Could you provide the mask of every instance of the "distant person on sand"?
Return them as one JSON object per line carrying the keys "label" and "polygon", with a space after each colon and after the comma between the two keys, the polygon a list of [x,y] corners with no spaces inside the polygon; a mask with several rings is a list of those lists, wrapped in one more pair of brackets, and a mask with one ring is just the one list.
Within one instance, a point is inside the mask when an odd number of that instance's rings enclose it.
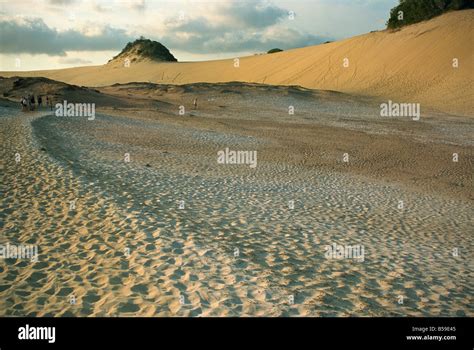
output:
{"label": "distant person on sand", "polygon": [[48,96],[46,96],[46,108],[48,108],[49,106],[50,110],[53,110],[53,107],[52,98]]}
{"label": "distant person on sand", "polygon": [[193,102],[194,109],[197,109],[197,98],[195,98]]}
{"label": "distant person on sand", "polygon": [[22,111],[26,111],[28,110],[27,107],[28,106],[27,99],[25,96],[22,96],[21,101]]}
{"label": "distant person on sand", "polygon": [[30,110],[34,111],[33,110],[35,109],[35,98],[33,93],[30,97]]}
{"label": "distant person on sand", "polygon": [[38,103],[38,109],[40,110],[42,106],[42,98],[40,94],[37,99]]}

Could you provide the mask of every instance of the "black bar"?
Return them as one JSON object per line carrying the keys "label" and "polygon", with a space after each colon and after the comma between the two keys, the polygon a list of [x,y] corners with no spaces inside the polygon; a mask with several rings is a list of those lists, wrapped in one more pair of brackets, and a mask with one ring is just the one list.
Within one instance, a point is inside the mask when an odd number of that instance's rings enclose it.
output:
{"label": "black bar", "polygon": [[[271,346],[285,347],[284,342],[289,342],[291,349],[306,348],[330,348],[337,349],[343,346],[355,348],[434,349],[473,349],[473,318],[238,318],[21,318],[0,318],[0,350],[41,348],[54,349],[97,347],[124,349],[129,346],[133,349],[144,348],[181,348],[186,345],[201,347],[213,345],[223,349],[227,348],[264,346],[266,350]],[[47,340],[19,339],[19,329],[26,326],[33,327],[55,327],[55,338],[53,343]],[[455,336],[457,339],[427,339],[433,336]],[[410,340],[406,336],[420,336],[426,339]]]}

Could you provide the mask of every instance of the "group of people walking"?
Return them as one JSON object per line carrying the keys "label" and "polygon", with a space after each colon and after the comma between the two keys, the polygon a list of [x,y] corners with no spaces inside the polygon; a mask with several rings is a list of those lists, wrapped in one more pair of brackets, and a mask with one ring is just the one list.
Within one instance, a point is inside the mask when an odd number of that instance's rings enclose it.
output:
{"label": "group of people walking", "polygon": [[[22,97],[20,103],[21,103],[22,111],[32,111],[36,109],[36,104],[39,110],[40,109],[41,109],[43,105],[43,97],[39,94],[35,100],[35,98],[34,94],[29,94],[27,95]],[[51,97],[50,96],[46,96],[45,105],[46,108],[50,108],[50,110],[53,110],[53,102]]]}

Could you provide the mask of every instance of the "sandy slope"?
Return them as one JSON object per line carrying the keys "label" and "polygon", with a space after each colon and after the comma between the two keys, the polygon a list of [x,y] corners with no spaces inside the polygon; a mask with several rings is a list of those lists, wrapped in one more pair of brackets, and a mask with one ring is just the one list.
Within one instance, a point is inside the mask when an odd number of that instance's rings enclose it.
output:
{"label": "sandy slope", "polygon": [[[333,90],[364,95],[377,96],[402,102],[417,102],[450,113],[472,115],[474,108],[474,49],[474,10],[465,10],[446,14],[432,20],[410,26],[394,32],[389,31],[375,32],[332,43],[292,50],[275,54],[254,56],[241,58],[239,67],[235,68],[233,59],[216,61],[185,63],[164,63],[144,62],[133,64],[128,69],[118,63],[101,66],[30,72],[1,72],[0,75],[44,76],[57,80],[79,85],[92,86],[110,85],[117,82],[146,81],[179,84],[197,82],[211,82],[240,81],[288,85],[299,85],[310,88]],[[459,68],[452,68],[453,57],[459,59]],[[343,68],[343,58],[349,58],[349,67]]]}

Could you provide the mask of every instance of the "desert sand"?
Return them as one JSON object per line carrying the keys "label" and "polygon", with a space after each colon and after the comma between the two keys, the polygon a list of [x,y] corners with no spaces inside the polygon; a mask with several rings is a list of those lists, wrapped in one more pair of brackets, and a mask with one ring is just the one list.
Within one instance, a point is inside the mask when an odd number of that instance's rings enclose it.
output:
{"label": "desert sand", "polygon": [[[446,14],[428,21],[405,27],[396,31],[378,31],[340,41],[276,53],[239,58],[239,68],[234,67],[234,59],[203,62],[161,63],[146,61],[133,63],[127,68],[121,61],[99,66],[43,71],[19,72],[0,72],[0,76],[42,76],[71,84],[93,87],[132,82],[148,82],[172,84],[182,84],[200,82],[229,82],[234,81],[284,85],[298,85],[307,88],[338,91],[357,95],[372,96],[404,102],[422,103],[422,108],[432,107],[448,113],[470,115],[474,109],[474,49],[474,10],[464,10]],[[458,68],[453,68],[453,59],[458,59]],[[347,57],[348,67],[342,66]]]}
{"label": "desert sand", "polygon": [[[127,69],[119,60],[103,66],[44,71],[0,73],[1,190],[0,215],[1,229],[0,244],[33,244],[39,248],[38,260],[2,259],[0,266],[0,316],[474,316],[473,182],[474,156],[473,35],[474,11],[459,11],[395,31],[375,32],[342,41],[277,53],[240,58],[238,69],[233,60],[187,63],[134,62]],[[58,117],[49,109],[21,112],[18,99],[29,93],[48,95],[55,101],[95,103],[97,113],[93,121],[84,116]],[[421,103],[421,119],[416,121],[406,117],[380,117],[380,102],[389,100]],[[224,149],[257,151],[258,164],[254,169],[247,164],[219,164],[217,154]],[[327,258],[326,248],[333,245],[364,246],[364,258]],[[453,58],[459,59],[459,68],[452,67]],[[349,58],[349,67],[343,68],[343,58]]]}
{"label": "desert sand", "polygon": [[[22,113],[14,103],[3,100],[0,114],[3,148],[2,241],[39,245],[39,261],[6,260],[0,271],[0,309],[2,315],[60,316],[448,316],[474,315],[473,303],[472,178],[474,121],[470,118],[448,115],[435,111],[426,113],[421,121],[380,118],[378,100],[337,93],[292,87],[234,83],[217,84],[163,85],[136,83],[92,89],[74,87],[42,79],[1,79],[0,88],[13,102],[27,91],[49,92],[57,99],[73,100],[75,96],[100,105],[96,119],[57,117],[46,110]],[[258,166],[217,164],[217,151],[227,148],[258,151]],[[364,261],[325,258],[326,244],[364,245]],[[288,115],[288,104],[297,106],[295,115]],[[344,151],[351,155],[348,164],[341,161]],[[177,112],[183,103],[188,111],[182,117]],[[451,157],[456,150],[460,155],[459,162],[453,163]],[[21,153],[23,159],[17,164],[14,153]],[[124,162],[124,153],[130,153],[130,162]],[[70,200],[76,200],[76,207],[70,210]],[[198,97],[198,109],[191,103]]]}

